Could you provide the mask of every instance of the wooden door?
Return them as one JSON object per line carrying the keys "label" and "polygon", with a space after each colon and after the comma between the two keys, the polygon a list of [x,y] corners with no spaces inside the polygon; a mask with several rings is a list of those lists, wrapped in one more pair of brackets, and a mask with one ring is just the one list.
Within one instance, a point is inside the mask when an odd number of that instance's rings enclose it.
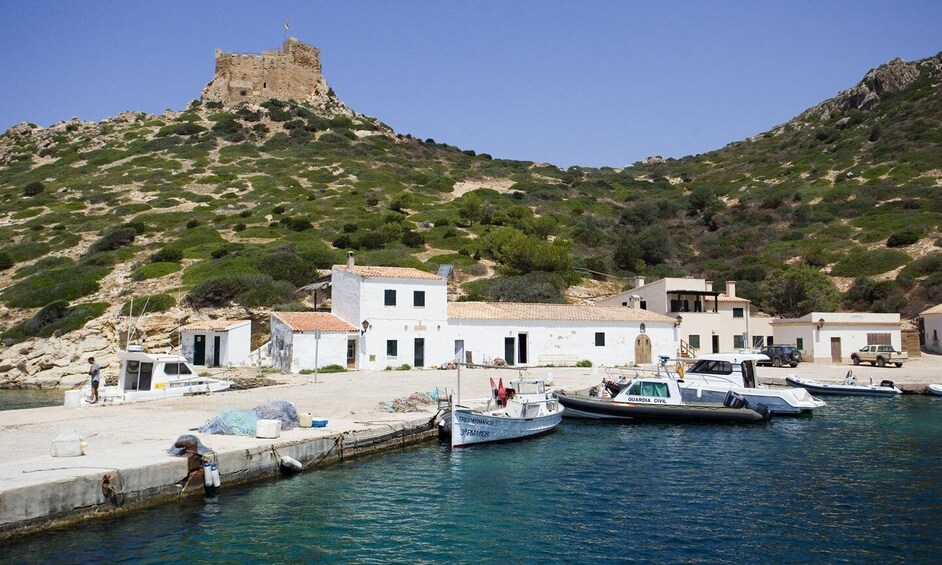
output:
{"label": "wooden door", "polygon": [[650,338],[644,334],[640,334],[635,341],[635,364],[646,364],[651,363],[652,347]]}
{"label": "wooden door", "polygon": [[205,335],[194,335],[194,352],[193,365],[205,365],[205,360],[206,344]]}
{"label": "wooden door", "polygon": [[840,337],[831,337],[830,344],[831,342],[831,358],[832,362],[837,363],[841,363],[841,342]]}
{"label": "wooden door", "polygon": [[348,339],[347,346],[347,368],[356,368],[356,353],[357,349],[356,344],[357,343],[356,339]]}
{"label": "wooden door", "polygon": [[213,367],[220,367],[221,345],[221,336],[215,335],[213,342]]}

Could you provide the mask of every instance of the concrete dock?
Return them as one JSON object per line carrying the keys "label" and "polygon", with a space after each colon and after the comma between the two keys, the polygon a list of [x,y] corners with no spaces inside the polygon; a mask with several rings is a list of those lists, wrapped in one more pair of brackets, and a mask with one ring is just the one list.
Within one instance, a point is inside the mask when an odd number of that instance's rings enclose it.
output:
{"label": "concrete dock", "polygon": [[[310,468],[348,458],[431,439],[437,434],[434,423],[438,408],[432,404],[417,412],[386,413],[379,404],[420,392],[456,388],[456,371],[414,371],[354,372],[319,375],[317,384],[312,383],[313,375],[286,375],[287,384],[207,395],[119,405],[100,405],[78,408],[51,407],[0,412],[0,451],[6,455],[0,465],[0,540],[76,521],[124,512],[203,493],[201,482],[181,488],[187,473],[185,459],[166,453],[179,436],[192,433],[217,454],[224,489],[245,482],[279,474],[278,457],[291,456]],[[329,420],[327,428],[302,428],[286,431],[277,439],[201,434],[193,431],[226,408],[250,408],[276,400],[291,400],[299,410]],[[848,369],[853,369],[859,381],[891,379],[906,392],[923,392],[928,383],[942,383],[942,356],[915,359],[901,369],[803,363],[796,368],[759,368],[760,383],[783,384],[787,373],[829,382],[840,382]],[[532,368],[530,375],[549,377],[557,388],[571,390],[596,385],[606,374],[605,369],[567,368]],[[486,398],[490,392],[488,377],[513,379],[518,372],[508,370],[462,369],[462,399]],[[51,457],[50,444],[63,429],[80,433],[88,444],[82,457]],[[112,487],[102,487],[107,474]]]}

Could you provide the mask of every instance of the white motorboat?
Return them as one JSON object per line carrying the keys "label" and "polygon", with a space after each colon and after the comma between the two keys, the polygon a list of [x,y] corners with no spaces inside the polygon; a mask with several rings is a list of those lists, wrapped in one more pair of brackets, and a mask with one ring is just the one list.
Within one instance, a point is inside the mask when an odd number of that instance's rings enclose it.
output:
{"label": "white motorboat", "polygon": [[794,386],[802,387],[816,394],[867,396],[895,396],[903,393],[891,380],[884,380],[878,385],[870,384],[858,385],[852,371],[848,371],[843,383],[826,383],[798,378],[795,374],[786,376],[786,382]]}
{"label": "white motorboat", "polygon": [[756,362],[768,361],[767,355],[748,353],[705,354],[697,358],[692,367],[685,371],[679,368],[676,372],[678,378],[682,379],[680,386],[683,400],[687,402],[698,402],[716,404],[723,403],[728,392],[732,391],[745,398],[747,407],[754,409],[760,405],[766,406],[774,415],[789,415],[806,414],[827,404],[823,401],[814,397],[805,388],[773,388],[756,385]]}
{"label": "white motorboat", "polygon": [[931,384],[926,387],[930,395],[938,396],[942,396],[942,385],[938,384]]}
{"label": "white motorboat", "polygon": [[[149,400],[194,394],[218,392],[230,388],[232,382],[205,376],[198,376],[183,356],[168,354],[151,354],[144,352],[142,347],[133,345],[118,353],[121,364],[117,386],[99,386],[99,403],[116,403]],[[90,385],[80,390],[66,392],[65,400],[66,406],[88,405],[91,397]]]}
{"label": "white motorboat", "polygon": [[552,391],[547,391],[543,380],[535,378],[520,378],[510,382],[510,388],[504,388],[502,383],[496,388],[498,405],[496,410],[476,410],[459,404],[452,407],[450,415],[450,426],[442,426],[442,431],[451,435],[451,447],[456,448],[482,443],[508,441],[530,437],[550,432],[560,424],[564,409]]}

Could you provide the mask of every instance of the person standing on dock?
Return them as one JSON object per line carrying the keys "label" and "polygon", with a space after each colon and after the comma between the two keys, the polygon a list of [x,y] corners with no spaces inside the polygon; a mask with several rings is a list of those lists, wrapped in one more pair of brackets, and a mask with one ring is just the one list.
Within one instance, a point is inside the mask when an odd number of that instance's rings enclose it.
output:
{"label": "person standing on dock", "polygon": [[89,357],[88,361],[90,365],[89,374],[91,378],[91,398],[90,403],[97,403],[98,399],[98,391],[100,379],[100,365],[96,363],[94,357]]}

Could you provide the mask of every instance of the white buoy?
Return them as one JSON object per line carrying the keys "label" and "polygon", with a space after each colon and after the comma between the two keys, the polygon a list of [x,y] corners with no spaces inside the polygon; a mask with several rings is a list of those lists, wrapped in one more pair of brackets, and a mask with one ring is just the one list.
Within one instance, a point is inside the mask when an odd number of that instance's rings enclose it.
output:
{"label": "white buoy", "polygon": [[281,456],[280,465],[283,471],[288,472],[299,472],[303,470],[303,465],[297,460],[289,456]]}
{"label": "white buoy", "polygon": [[221,479],[219,471],[215,461],[210,464],[212,483],[213,488],[219,488],[221,485]]}
{"label": "white buoy", "polygon": [[210,462],[203,462],[204,482],[204,487],[208,489],[213,488],[213,479],[212,470]]}

